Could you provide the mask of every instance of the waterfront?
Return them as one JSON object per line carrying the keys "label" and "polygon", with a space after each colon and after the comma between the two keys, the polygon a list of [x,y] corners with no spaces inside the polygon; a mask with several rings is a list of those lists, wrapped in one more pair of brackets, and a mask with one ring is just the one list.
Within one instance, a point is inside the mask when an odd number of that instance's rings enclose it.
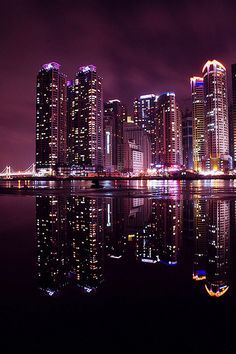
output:
{"label": "waterfront", "polygon": [[234,181],[209,180],[205,181],[159,181],[143,182],[139,181],[125,182],[121,185],[104,181],[102,190],[92,190],[89,182],[63,184],[56,182],[37,184],[31,192],[19,188],[20,193],[8,193],[7,188],[0,198],[0,207],[2,219],[1,236],[1,315],[1,334],[8,344],[8,353],[21,352],[27,353],[68,352],[76,351],[84,353],[97,352],[106,353],[143,352],[171,353],[176,350],[185,353],[200,353],[210,349],[225,353],[234,353],[234,329],[231,324],[236,315],[235,296],[236,291],[235,272],[236,245],[235,241],[236,185]]}

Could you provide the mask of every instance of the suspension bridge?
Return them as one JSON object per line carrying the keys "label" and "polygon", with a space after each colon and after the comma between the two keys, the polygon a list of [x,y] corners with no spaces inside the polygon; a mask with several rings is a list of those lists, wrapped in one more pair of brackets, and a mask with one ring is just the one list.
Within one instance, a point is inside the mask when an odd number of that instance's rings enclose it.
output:
{"label": "suspension bridge", "polygon": [[33,162],[28,168],[23,171],[18,171],[14,170],[11,166],[6,166],[0,173],[0,178],[5,179],[10,179],[16,177],[32,177],[37,176],[36,172],[35,165]]}

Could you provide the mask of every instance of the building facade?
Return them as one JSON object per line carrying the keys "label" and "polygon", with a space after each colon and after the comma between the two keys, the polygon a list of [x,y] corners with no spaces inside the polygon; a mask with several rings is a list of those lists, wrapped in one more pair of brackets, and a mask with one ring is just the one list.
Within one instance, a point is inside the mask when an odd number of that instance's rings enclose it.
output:
{"label": "building facade", "polygon": [[203,66],[202,72],[204,83],[205,114],[206,130],[206,145],[205,170],[209,169],[215,171],[225,169],[231,165],[231,159],[229,155],[229,133],[228,110],[227,90],[226,69],[221,63],[215,60],[209,61]]}
{"label": "building facade", "polygon": [[70,166],[73,173],[88,172],[98,172],[103,170],[104,162],[104,137],[103,112],[102,78],[98,75],[96,66],[92,65],[80,67],[75,80],[68,85],[69,100],[67,103],[68,110],[67,117],[69,121],[70,131],[68,131],[69,141],[68,151],[70,156]]}
{"label": "building facade", "polygon": [[155,162],[156,150],[155,146],[156,146],[155,142],[156,138],[155,134],[156,116],[156,103],[158,98],[159,97],[154,94],[146,94],[148,95],[143,95],[138,98],[134,101],[134,122],[140,127],[146,131],[149,135],[151,143],[152,159],[152,163],[154,166]]}
{"label": "building facade", "polygon": [[193,167],[193,145],[192,126],[192,115],[188,112],[187,112],[183,115],[182,122],[182,127],[183,147],[183,165],[188,169],[192,169]]}
{"label": "building facade", "polygon": [[145,130],[134,123],[124,123],[123,130],[124,128],[124,151],[123,155],[124,163],[124,171],[128,172],[126,170],[125,163],[127,167],[127,160],[129,152],[129,141],[133,141],[137,145],[138,145],[140,150],[143,154],[143,171],[145,171],[151,167],[152,159],[151,143],[149,135],[145,131]]}
{"label": "building facade", "polygon": [[66,77],[60,70],[60,63],[52,62],[47,64],[43,65],[37,76],[36,101],[36,169],[38,173],[47,174],[55,174],[65,167],[67,162],[67,138],[66,115],[67,106],[66,99]]}
{"label": "building facade", "polygon": [[141,146],[136,144],[135,140],[131,139],[129,139],[125,144],[124,172],[135,174],[135,175],[143,172],[144,169],[143,158],[144,153],[143,152]]}
{"label": "building facade", "polygon": [[181,113],[176,102],[175,93],[171,92],[167,92],[159,96],[157,103],[157,111],[156,134],[156,163],[163,166],[167,167],[171,167],[180,168],[183,163],[182,136],[182,130]]}
{"label": "building facade", "polygon": [[192,123],[193,129],[192,127],[193,143],[193,163],[195,171],[202,171],[202,162],[205,157],[206,153],[206,132],[204,100],[204,85],[203,78],[195,76],[190,79],[191,86],[192,102]]}
{"label": "building facade", "polygon": [[119,100],[115,99],[104,103],[104,133],[105,145],[104,143],[105,170],[108,172],[121,172],[123,168],[123,124],[126,120],[126,108]]}
{"label": "building facade", "polygon": [[236,167],[236,64],[232,64],[231,68],[232,80],[232,113],[230,125],[231,125],[232,147],[231,151],[232,151],[233,166]]}

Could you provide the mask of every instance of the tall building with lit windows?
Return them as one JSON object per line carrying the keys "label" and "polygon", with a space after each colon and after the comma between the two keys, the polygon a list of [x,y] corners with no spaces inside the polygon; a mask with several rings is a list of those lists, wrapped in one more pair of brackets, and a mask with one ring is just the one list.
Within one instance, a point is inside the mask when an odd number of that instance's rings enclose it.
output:
{"label": "tall building with lit windows", "polygon": [[182,118],[182,128],[183,148],[183,165],[188,169],[192,169],[193,167],[193,156],[192,151],[193,153],[192,138],[192,118],[191,114],[187,111],[186,112]]}
{"label": "tall building with lit windows", "polygon": [[68,149],[70,156],[70,166],[73,171],[99,171],[103,170],[104,162],[104,137],[103,112],[102,78],[98,75],[96,66],[92,65],[80,67],[75,79],[73,83],[69,83],[68,90],[70,97],[68,104],[68,107],[71,111],[67,116],[70,123],[70,131],[68,132],[70,145],[69,145]]}
{"label": "tall building with lit windows", "polygon": [[78,120],[75,120],[76,113],[78,112],[78,106],[76,112],[75,106],[76,98],[78,99],[78,94],[77,97],[76,97],[75,86],[75,82],[72,80],[68,81],[67,82],[67,161],[69,166],[72,167],[77,162],[78,165],[78,153],[75,152],[78,150]]}
{"label": "tall building with lit windows", "polygon": [[60,172],[60,169],[66,166],[67,137],[66,116],[67,105],[66,100],[66,76],[60,71],[60,63],[52,62],[47,64],[43,65],[37,76],[36,101],[36,171],[47,174],[55,174]]}
{"label": "tall building with lit windows", "polygon": [[115,100],[110,100],[104,103],[104,131],[105,147],[104,151],[105,161],[105,168],[107,172],[113,172],[117,171],[121,172],[123,168],[123,124],[126,120],[127,114],[125,106],[117,99],[113,99]]}
{"label": "tall building with lit windows", "polygon": [[202,170],[202,161],[206,154],[206,139],[205,135],[206,131],[205,117],[204,102],[204,85],[203,78],[194,76],[190,80],[191,85],[192,101],[192,124],[193,146],[193,166],[196,171]]}
{"label": "tall building with lit windows", "polygon": [[152,155],[151,146],[151,142],[149,134],[143,129],[134,123],[124,123],[123,128],[124,135],[123,148],[123,172],[132,172],[132,169],[130,165],[130,161],[132,146],[136,145],[139,148],[135,150],[142,152],[143,156],[143,165],[142,170],[145,171],[151,167],[151,161]]}
{"label": "tall building with lit windows", "polygon": [[146,94],[148,95],[143,95],[138,98],[134,101],[134,120],[135,124],[136,124],[147,132],[150,138],[151,142],[152,160],[152,164],[155,164],[156,150],[156,146],[155,142],[156,138],[155,134],[156,116],[156,103],[158,98],[159,97],[154,94]]}
{"label": "tall building with lit windows", "polygon": [[158,165],[162,165],[166,167],[180,167],[183,163],[182,135],[182,128],[181,113],[177,105],[175,93],[171,92],[167,92],[159,96],[157,103],[157,110],[156,133],[156,161]]}
{"label": "tall building with lit windows", "polygon": [[203,68],[202,72],[204,83],[205,112],[206,130],[206,154],[205,169],[216,170],[222,170],[224,171],[230,167],[232,160],[229,155],[229,131],[228,112],[227,89],[226,68],[219,62],[215,60],[208,60]]}
{"label": "tall building with lit windows", "polygon": [[232,152],[233,164],[235,168],[236,166],[236,64],[232,64],[231,68],[232,80],[232,119],[231,125],[232,147]]}

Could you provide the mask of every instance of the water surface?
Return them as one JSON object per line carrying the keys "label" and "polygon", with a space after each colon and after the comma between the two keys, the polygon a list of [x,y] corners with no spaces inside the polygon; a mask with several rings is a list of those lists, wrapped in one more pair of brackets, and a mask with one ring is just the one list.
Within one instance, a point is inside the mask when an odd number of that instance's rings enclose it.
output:
{"label": "water surface", "polygon": [[6,353],[45,353],[50,352],[107,353],[139,352],[172,353],[180,350],[184,353],[201,353],[208,349],[229,353],[235,352],[233,322],[236,314],[235,299],[235,225],[236,207],[235,181],[209,180],[205,181],[162,181],[102,182],[102,189],[93,189],[90,182],[39,182],[1,182],[2,186],[10,188],[0,195],[1,225],[1,333],[8,346]]}

